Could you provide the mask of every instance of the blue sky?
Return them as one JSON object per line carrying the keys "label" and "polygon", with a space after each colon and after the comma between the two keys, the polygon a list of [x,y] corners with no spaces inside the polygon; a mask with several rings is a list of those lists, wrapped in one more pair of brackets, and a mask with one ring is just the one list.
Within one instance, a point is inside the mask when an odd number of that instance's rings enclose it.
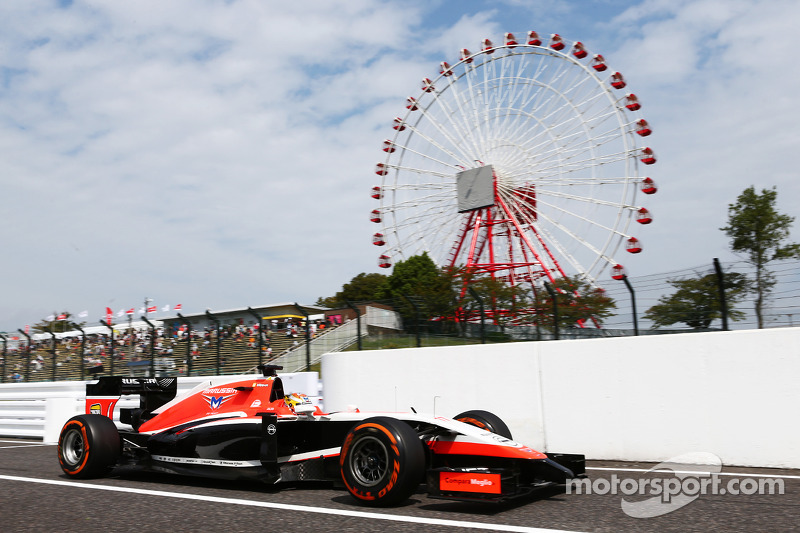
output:
{"label": "blue sky", "polygon": [[57,311],[87,312],[94,323],[108,306],[115,310],[137,306],[148,296],[159,307],[181,303],[186,313],[289,301],[308,303],[333,294],[358,273],[378,271],[369,218],[374,172],[392,118],[403,110],[405,97],[418,92],[421,77],[435,75],[440,60],[456,61],[459,48],[476,48],[483,37],[500,40],[504,31],[558,33],[604,55],[642,100],[660,162],[651,170],[661,189],[649,204],[655,220],[640,237],[646,250],[624,263],[633,277],[710,263],[713,256],[732,261],[723,232],[728,206],[745,187],[778,187],[780,211],[797,217],[800,192],[795,168],[800,112],[794,102],[800,83],[793,55],[800,45],[794,26],[800,18],[800,4],[792,1],[721,0],[571,1],[431,1],[387,2],[364,0],[288,2],[224,1],[32,1],[0,4],[0,185],[2,189],[3,297],[0,301],[0,330],[15,330]]}

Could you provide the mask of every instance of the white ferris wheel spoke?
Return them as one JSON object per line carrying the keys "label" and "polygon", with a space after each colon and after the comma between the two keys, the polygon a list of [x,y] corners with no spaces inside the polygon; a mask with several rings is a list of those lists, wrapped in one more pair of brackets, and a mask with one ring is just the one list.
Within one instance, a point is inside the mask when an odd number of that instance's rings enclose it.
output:
{"label": "white ferris wheel spoke", "polygon": [[[396,149],[400,149],[406,152],[412,153],[432,163],[437,163],[443,166],[452,168],[454,172],[461,170],[458,165],[450,162],[447,162],[404,145],[395,143],[394,146]],[[454,159],[458,159],[453,153],[446,150],[435,141],[422,134],[419,136],[429,141],[431,145],[441,150],[445,154],[450,156]],[[399,167],[393,166],[390,168],[401,168]]]}

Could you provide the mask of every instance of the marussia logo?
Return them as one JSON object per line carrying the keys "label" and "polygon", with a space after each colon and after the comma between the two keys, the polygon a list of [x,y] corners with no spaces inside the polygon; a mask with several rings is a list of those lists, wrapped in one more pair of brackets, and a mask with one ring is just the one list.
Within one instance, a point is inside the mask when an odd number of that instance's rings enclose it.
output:
{"label": "marussia logo", "polygon": [[204,399],[206,400],[209,405],[211,409],[218,409],[221,405],[234,396],[235,395],[231,394],[226,396],[209,396],[203,395]]}

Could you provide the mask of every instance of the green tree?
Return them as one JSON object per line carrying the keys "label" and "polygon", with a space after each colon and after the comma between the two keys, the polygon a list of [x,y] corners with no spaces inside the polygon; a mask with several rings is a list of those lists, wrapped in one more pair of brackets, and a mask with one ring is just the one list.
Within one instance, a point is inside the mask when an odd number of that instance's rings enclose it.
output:
{"label": "green tree", "polygon": [[316,305],[332,308],[338,308],[346,306],[346,301],[354,302],[376,300],[381,299],[385,293],[385,287],[387,280],[387,276],[379,273],[360,273],[349,282],[344,284],[341,291],[330,297],[322,297],[318,298]]}
{"label": "green tree", "polygon": [[[652,321],[654,329],[678,323],[683,323],[694,329],[707,329],[714,320],[722,316],[717,279],[716,274],[707,274],[692,278],[668,280],[668,283],[677,290],[670,295],[662,296],[656,304],[648,309],[642,317]],[[743,298],[747,289],[747,279],[743,274],[733,272],[725,274],[723,278],[723,285],[726,295],[726,302],[728,306],[728,316],[733,320],[739,320],[745,317],[743,312],[733,309],[732,305]]]}
{"label": "green tree", "polygon": [[800,257],[800,244],[786,243],[794,217],[778,213],[775,206],[777,195],[776,189],[763,189],[759,195],[752,186],[742,192],[735,203],[728,205],[728,225],[720,229],[731,239],[730,245],[733,252],[744,254],[747,262],[756,269],[748,289],[755,297],[755,311],[759,330],[763,327],[763,308],[777,280],[767,267],[770,262],[785,259]]}
{"label": "green tree", "polygon": [[439,268],[428,255],[426,251],[421,254],[395,264],[391,275],[387,278],[383,293],[384,298],[393,299],[398,310],[406,323],[416,324],[418,309],[422,320],[444,317],[451,315],[454,309],[454,295],[451,284],[452,274]]}
{"label": "green tree", "polygon": [[76,326],[83,327],[86,322],[75,322],[71,320],[72,314],[66,311],[60,313],[55,312],[50,316],[33,325],[31,328],[34,333],[48,333],[50,332],[57,333],[69,331],[76,329]]}
{"label": "green tree", "polygon": [[[589,327],[601,326],[605,319],[613,315],[616,308],[616,303],[612,298],[608,297],[603,289],[593,286],[584,280],[560,278],[551,284],[556,296],[556,305],[558,313],[558,323],[559,329],[573,328],[585,323]],[[548,291],[540,288],[535,291],[535,299],[536,319],[539,325],[549,331],[553,331],[554,314],[553,309],[553,301]]]}

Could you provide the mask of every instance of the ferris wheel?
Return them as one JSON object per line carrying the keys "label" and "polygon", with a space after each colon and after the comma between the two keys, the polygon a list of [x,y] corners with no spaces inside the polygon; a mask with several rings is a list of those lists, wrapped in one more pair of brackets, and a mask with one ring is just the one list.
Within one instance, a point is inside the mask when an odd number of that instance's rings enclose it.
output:
{"label": "ferris wheel", "polygon": [[637,114],[642,107],[636,95],[627,91],[624,76],[609,69],[603,56],[589,53],[581,42],[570,42],[555,34],[543,39],[533,30],[522,40],[507,32],[501,45],[484,38],[477,53],[462,48],[458,62],[441,62],[438,76],[423,79],[419,93],[407,99],[404,113],[394,119],[391,136],[383,142],[384,158],[374,169],[383,182],[371,190],[379,204],[369,216],[380,227],[373,235],[373,244],[380,247],[378,266],[388,268],[398,261],[426,252],[440,267],[462,267],[515,284],[525,281],[536,284],[564,277],[577,277],[596,287],[604,272],[619,280],[626,274],[617,256],[640,253],[644,247],[634,231],[653,221],[649,210],[636,201],[658,190],[652,178],[640,176],[640,170],[656,162],[655,152],[642,141],[652,133],[651,125]]}

